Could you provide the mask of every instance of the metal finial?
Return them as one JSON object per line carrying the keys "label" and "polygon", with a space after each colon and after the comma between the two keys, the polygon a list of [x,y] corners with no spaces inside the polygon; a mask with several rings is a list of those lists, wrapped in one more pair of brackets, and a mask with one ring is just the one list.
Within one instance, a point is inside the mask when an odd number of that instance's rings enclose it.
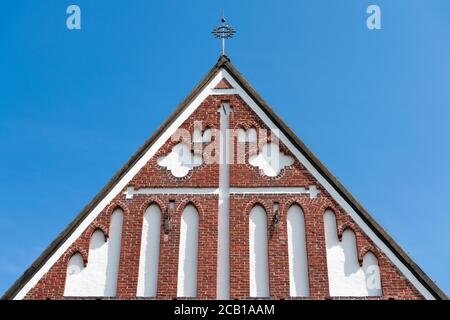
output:
{"label": "metal finial", "polygon": [[222,55],[225,55],[225,39],[227,39],[232,38],[235,33],[235,32],[234,28],[230,26],[225,24],[227,22],[226,21],[223,15],[221,21],[221,26],[219,27],[215,27],[212,32],[213,36],[216,38],[221,38],[222,40]]}

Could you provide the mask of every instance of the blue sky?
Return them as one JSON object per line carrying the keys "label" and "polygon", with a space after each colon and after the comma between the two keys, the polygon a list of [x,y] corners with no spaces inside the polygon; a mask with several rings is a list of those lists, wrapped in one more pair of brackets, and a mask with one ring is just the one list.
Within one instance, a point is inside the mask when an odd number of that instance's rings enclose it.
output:
{"label": "blue sky", "polygon": [[[450,294],[450,207],[448,202],[450,192],[450,1],[439,0],[252,1],[152,1],[23,0],[2,2],[0,13],[0,245],[0,292],[5,291],[91,199],[213,66],[220,54],[220,44],[209,33],[219,23],[222,9],[238,33],[227,47],[231,60],[262,96],[394,238],[444,291]],[[366,9],[369,4],[378,4],[382,11],[382,30],[371,31],[366,28]],[[69,31],[66,27],[66,7],[73,3],[81,7],[82,31]]]}

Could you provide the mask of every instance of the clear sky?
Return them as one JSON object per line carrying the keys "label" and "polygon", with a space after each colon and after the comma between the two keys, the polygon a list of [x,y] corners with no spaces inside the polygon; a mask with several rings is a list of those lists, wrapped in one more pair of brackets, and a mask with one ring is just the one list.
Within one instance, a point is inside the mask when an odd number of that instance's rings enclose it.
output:
{"label": "clear sky", "polygon": [[[450,0],[430,0],[262,1],[215,1],[79,0],[13,1],[2,1],[0,12],[0,291],[6,290],[109,180],[214,65],[220,53],[220,43],[211,36],[211,29],[220,23],[221,9],[238,32],[227,48],[231,60],[262,96],[376,219],[444,291],[450,292]],[[382,13],[382,30],[368,30],[366,26],[366,9],[369,4],[380,5]],[[66,9],[72,3],[81,7],[82,30],[69,31],[66,27]]]}

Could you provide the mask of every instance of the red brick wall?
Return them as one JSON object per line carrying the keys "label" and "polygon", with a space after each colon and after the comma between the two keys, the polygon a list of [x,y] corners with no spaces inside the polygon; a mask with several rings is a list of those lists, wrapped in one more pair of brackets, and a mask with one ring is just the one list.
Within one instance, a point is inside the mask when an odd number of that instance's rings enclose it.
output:
{"label": "red brick wall", "polygon": [[[259,203],[266,209],[269,240],[269,266],[271,299],[289,299],[289,277],[286,220],[287,211],[293,203],[299,204],[304,212],[306,232],[310,294],[310,299],[324,299],[329,297],[323,216],[326,209],[331,208],[335,212],[340,235],[346,227],[355,231],[360,259],[370,249],[378,259],[381,272],[383,299],[422,299],[422,297],[389,260],[371,241],[299,162],[295,161],[293,165],[284,169],[278,178],[267,178],[259,170],[247,164],[233,164],[230,169],[230,187],[291,186],[304,186],[315,185],[319,187],[320,193],[317,199],[310,199],[307,195],[261,196],[247,195],[231,196],[230,201],[230,291],[232,300],[249,298],[248,216],[254,204]],[[126,199],[121,192],[70,247],[67,251],[27,295],[25,299],[63,299],[67,262],[75,252],[80,252],[87,262],[90,236],[98,227],[108,234],[109,220],[114,209],[119,206],[124,210],[124,217],[117,294],[118,299],[132,299],[136,296],[143,215],[150,204],[156,202],[164,213],[170,200],[175,200],[176,208],[172,215],[172,230],[166,240],[161,227],[159,274],[157,299],[172,299],[176,297],[180,216],[186,204],[192,203],[198,208],[199,216],[198,299],[214,299],[216,294],[217,248],[217,196],[185,195],[167,196],[135,195],[133,199]],[[183,178],[174,178],[169,172],[155,163],[158,158],[168,153],[176,142],[169,140],[127,185],[137,188],[152,187],[218,187],[219,166],[215,164],[198,166]],[[233,109],[230,120],[230,128],[246,128],[267,129],[254,112],[236,95],[209,96],[182,126],[192,133],[195,119],[203,121],[203,127],[219,128],[219,115],[217,111],[222,100],[228,100]],[[275,201],[280,203],[280,219],[275,230],[271,230],[272,206]],[[289,155],[287,148],[281,144],[281,150]]]}

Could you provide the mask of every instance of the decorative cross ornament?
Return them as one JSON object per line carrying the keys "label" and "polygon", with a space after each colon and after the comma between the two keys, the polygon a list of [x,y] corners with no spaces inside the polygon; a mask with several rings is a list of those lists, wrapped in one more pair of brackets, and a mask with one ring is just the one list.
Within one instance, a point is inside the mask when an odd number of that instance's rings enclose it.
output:
{"label": "decorative cross ornament", "polygon": [[213,36],[216,38],[221,38],[222,40],[222,55],[225,55],[225,39],[227,39],[232,38],[235,33],[235,30],[230,26],[225,24],[226,20],[223,16],[221,22],[222,23],[220,27],[215,27],[212,32]]}

